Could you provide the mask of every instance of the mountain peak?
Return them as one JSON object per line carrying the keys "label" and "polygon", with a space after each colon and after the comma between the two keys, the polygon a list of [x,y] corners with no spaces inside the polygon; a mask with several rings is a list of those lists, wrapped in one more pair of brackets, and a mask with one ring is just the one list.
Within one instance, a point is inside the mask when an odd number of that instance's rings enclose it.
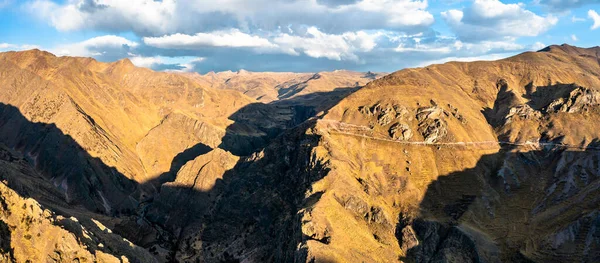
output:
{"label": "mountain peak", "polygon": [[596,53],[600,52],[600,47],[598,46],[587,48],[585,48],[574,46],[564,43],[565,44],[557,45],[551,45],[544,48],[538,51],[539,52],[562,52],[566,53],[570,55],[580,55],[584,54],[591,55],[597,55],[594,53]]}
{"label": "mountain peak", "polygon": [[27,50],[21,51],[19,51],[17,52],[26,56],[37,57],[56,57],[55,55],[47,51],[41,50],[36,48],[34,49]]}

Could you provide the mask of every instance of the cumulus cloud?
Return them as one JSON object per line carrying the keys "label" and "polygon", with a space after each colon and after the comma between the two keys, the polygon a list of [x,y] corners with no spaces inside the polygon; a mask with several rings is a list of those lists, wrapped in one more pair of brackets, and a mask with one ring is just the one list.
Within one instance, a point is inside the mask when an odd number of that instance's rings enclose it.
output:
{"label": "cumulus cloud", "polygon": [[420,30],[434,23],[433,15],[426,11],[428,4],[427,0],[321,0],[301,1],[279,0],[237,0],[221,1],[203,0],[199,1],[189,0],[165,0],[161,1],[147,0],[72,0],[60,4],[47,0],[35,0],[25,5],[33,14],[48,22],[57,29],[63,31],[89,29],[116,31],[133,31],[140,35],[156,36],[179,33],[189,34],[234,28],[238,28],[243,30],[256,29],[271,31],[291,25],[308,25],[315,26],[328,33],[387,28],[393,30]]}
{"label": "cumulus cloud", "polygon": [[274,42],[279,46],[281,50],[287,53],[299,55],[299,53],[303,53],[310,57],[317,58],[325,58],[333,60],[352,60],[357,61],[360,59],[354,52],[368,52],[374,49],[377,44],[375,40],[380,34],[377,33],[369,34],[363,31],[353,32],[348,32],[338,35],[324,33],[315,27],[309,27],[304,36],[297,36],[286,34],[282,34],[274,38]]}
{"label": "cumulus cloud", "polygon": [[160,37],[144,37],[143,40],[146,45],[159,48],[193,49],[200,49],[206,47],[235,47],[262,48],[267,49],[277,47],[267,39],[257,36],[255,36],[244,33],[237,29],[231,29],[229,30],[216,31],[209,33],[200,33],[193,35],[179,34],[167,35]]}
{"label": "cumulus cloud", "polygon": [[59,56],[79,56],[94,57],[98,58],[102,57],[106,60],[114,60],[125,57],[131,49],[135,48],[140,45],[138,43],[119,36],[111,35],[105,35],[96,37],[80,42],[70,44],[60,45],[49,50]]}
{"label": "cumulus cloud", "polygon": [[593,30],[600,28],[600,16],[597,12],[593,10],[589,10],[588,13],[588,17],[593,20],[594,23],[593,24],[591,28]]}
{"label": "cumulus cloud", "polygon": [[[498,0],[479,0],[465,1],[466,8],[443,11],[442,16],[453,34],[443,35],[431,28],[434,18],[428,10],[428,0],[236,0],[220,1],[198,0],[69,0],[65,1],[31,0],[24,5],[31,13],[60,31],[115,32],[76,43],[55,46],[51,51],[59,55],[91,56],[102,61],[112,61],[127,57],[136,65],[156,70],[205,72],[210,71],[247,69],[254,71],[316,71],[337,69],[386,71],[420,65],[426,61],[465,60],[480,58],[501,57],[532,49],[533,45],[518,44],[519,37],[540,35],[558,22],[552,15],[541,16],[527,10],[523,4],[505,4]],[[135,41],[120,36],[116,32],[127,32],[136,35]],[[462,0],[446,0],[454,4]]]}
{"label": "cumulus cloud", "polygon": [[461,10],[453,9],[441,13],[443,18],[460,39],[467,41],[476,41],[500,39],[529,36],[536,36],[545,32],[557,23],[558,19],[551,15],[544,17],[538,15],[524,8],[523,4],[505,4],[497,0],[475,0],[470,6]]}
{"label": "cumulus cloud", "polygon": [[528,50],[528,47],[518,44],[513,41],[483,41],[475,43],[467,43],[452,37],[448,37],[433,35],[435,36],[426,36],[410,37],[405,39],[401,39],[399,45],[393,50],[402,53],[431,53],[436,54],[439,56],[449,56],[451,53],[453,57],[461,56],[470,57],[491,54],[500,54]]}
{"label": "cumulus cloud", "polygon": [[138,56],[134,56],[129,58],[132,63],[136,66],[141,67],[151,68],[153,65],[162,64],[162,60],[158,57],[148,57]]}
{"label": "cumulus cloud", "polygon": [[160,37],[144,37],[143,42],[148,46],[163,49],[193,50],[201,52],[206,52],[216,48],[228,49],[226,48],[251,49],[247,52],[285,54],[294,56],[305,55],[314,58],[324,58],[334,60],[348,60],[359,61],[359,56],[355,53],[364,52],[369,52],[377,46],[376,39],[382,33],[368,33],[364,31],[350,32],[339,34],[328,34],[321,31],[317,28],[312,26],[299,31],[294,34],[281,33],[263,37],[244,33],[236,29],[217,31],[192,35],[179,34],[167,35]]}
{"label": "cumulus cloud", "polygon": [[[245,69],[255,71],[290,71],[311,72],[341,68],[352,70],[375,70],[384,71],[422,65],[423,61],[442,61],[447,58],[457,60],[479,57],[492,56],[502,57],[533,49],[531,46],[516,44],[515,39],[491,40],[475,42],[465,42],[454,36],[447,36],[431,30],[415,34],[407,34],[388,31],[360,31],[337,34],[327,34],[315,27],[307,27],[292,34],[282,33],[260,36],[265,41],[263,45],[232,44],[227,41],[217,41],[212,36],[221,36],[229,30],[207,33],[198,39],[193,35],[185,36],[195,40],[182,47],[184,41],[172,41],[178,38],[158,37],[152,40],[162,40],[153,44],[148,38],[132,49],[134,54],[128,54],[134,64],[156,70],[179,71],[196,71],[201,72]],[[260,50],[260,46],[269,47],[268,51]],[[251,38],[256,35],[246,34],[245,38]],[[184,57],[185,59],[172,59],[175,57]]]}

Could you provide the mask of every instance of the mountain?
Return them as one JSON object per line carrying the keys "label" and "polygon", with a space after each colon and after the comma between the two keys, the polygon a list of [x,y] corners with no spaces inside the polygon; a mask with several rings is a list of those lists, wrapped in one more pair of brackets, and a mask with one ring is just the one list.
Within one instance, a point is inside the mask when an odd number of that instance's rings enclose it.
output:
{"label": "mountain", "polygon": [[398,71],[388,75],[342,71],[311,74],[238,72],[198,74],[161,73],[133,66],[128,59],[106,64],[87,58],[56,57],[40,50],[0,53],[0,224],[0,253],[4,261],[30,261],[171,262],[600,262],[600,135],[596,126],[600,119],[600,47],[584,49],[562,44],[496,61],[460,63],[456,62]]}
{"label": "mountain", "polygon": [[[111,63],[101,63],[89,58],[57,57],[47,52],[32,51],[0,53],[0,145],[15,154],[7,160],[17,161],[24,167],[4,174],[2,178],[24,198],[32,197],[44,207],[64,216],[76,216],[81,222],[92,218],[100,220],[108,227],[119,231],[120,235],[147,247],[164,241],[166,248],[158,251],[171,251],[173,234],[180,225],[169,225],[169,220],[163,218],[167,211],[156,211],[162,216],[149,219],[156,207],[161,207],[162,188],[175,180],[175,176],[184,165],[199,156],[214,156],[219,159],[236,161],[242,155],[247,155],[262,147],[284,130],[300,123],[336,103],[343,96],[356,89],[355,85],[346,88],[345,83],[359,83],[365,74],[327,73],[340,81],[324,83],[318,87],[320,92],[262,103],[235,90],[208,86],[182,74],[162,73],[136,67],[127,59]],[[257,72],[243,81],[261,81],[265,78]],[[264,89],[276,90],[280,82],[263,84]],[[215,169],[222,173],[227,166],[218,165]],[[185,176],[177,176],[177,180],[190,181]],[[210,176],[219,177],[219,172],[213,172]],[[25,261],[24,257],[16,257],[16,261]],[[195,176],[196,171],[191,171],[189,177]],[[22,175],[21,170],[32,171]]]}
{"label": "mountain", "polygon": [[246,95],[263,102],[271,102],[275,100],[283,99],[318,92],[324,92],[328,91],[333,87],[356,87],[363,86],[370,81],[382,76],[385,74],[368,72],[366,73],[338,70],[331,72],[309,73],[269,72],[250,72],[242,70],[238,72],[233,72],[229,71],[216,73],[212,72],[202,75],[195,73],[185,74],[189,77],[195,80],[201,85],[223,89],[230,89],[240,91]]}

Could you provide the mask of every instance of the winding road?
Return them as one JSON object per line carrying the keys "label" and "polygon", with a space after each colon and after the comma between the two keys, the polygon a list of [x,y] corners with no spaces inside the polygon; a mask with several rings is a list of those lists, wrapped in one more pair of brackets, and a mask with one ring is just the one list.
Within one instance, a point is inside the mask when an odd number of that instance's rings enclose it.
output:
{"label": "winding road", "polygon": [[491,145],[502,147],[517,146],[521,147],[524,146],[536,147],[538,148],[547,147],[571,149],[592,150],[600,150],[600,147],[574,145],[558,143],[529,141],[521,143],[506,141],[492,141],[448,142],[433,142],[431,143],[423,141],[403,141],[369,135],[365,134],[374,132],[370,127],[366,126],[351,124],[328,119],[321,119],[316,122],[325,124],[326,130],[331,133],[333,133],[359,137],[376,140],[396,143],[408,145],[431,146],[468,146]]}

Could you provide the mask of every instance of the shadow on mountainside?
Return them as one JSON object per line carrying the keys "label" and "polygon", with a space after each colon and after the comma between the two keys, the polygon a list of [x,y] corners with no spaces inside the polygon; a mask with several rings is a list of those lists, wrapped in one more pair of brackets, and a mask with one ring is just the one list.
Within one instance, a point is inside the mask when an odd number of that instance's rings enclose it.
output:
{"label": "shadow on mountainside", "polygon": [[[0,220],[0,260],[8,262],[14,262],[14,254],[13,256],[14,250],[11,246],[11,233],[9,225],[4,222],[5,221]],[[6,206],[6,203],[1,205]],[[4,202],[4,200],[1,201]]]}
{"label": "shadow on mountainside", "polygon": [[504,119],[508,114],[511,108],[512,107],[519,104],[519,101],[517,96],[513,91],[509,90],[508,83],[503,79],[499,79],[496,84],[498,91],[496,98],[494,102],[493,108],[485,108],[481,111],[490,125],[495,128],[502,126],[506,120]]}
{"label": "shadow on mountainside", "polygon": [[[99,159],[91,156],[70,136],[65,134],[53,124],[35,123],[26,119],[16,107],[0,103],[0,143],[4,143],[8,147],[22,154],[28,164],[38,172],[59,191],[67,204],[72,205],[81,205],[90,211],[110,214],[114,209],[107,209],[104,199],[113,204],[119,203],[124,208],[135,208],[135,202],[130,202],[128,197],[136,191],[137,187],[135,182],[125,177],[114,168],[106,165]],[[36,196],[36,193],[25,193],[25,195],[44,200],[44,196]],[[111,193],[112,196],[104,196],[105,193]]]}
{"label": "shadow on mountainside", "polygon": [[171,163],[169,171],[162,174],[158,176],[158,177],[151,181],[151,183],[158,187],[163,184],[167,182],[171,182],[175,180],[177,173],[181,168],[184,165],[188,162],[193,160],[199,156],[204,155],[214,149],[202,143],[199,143],[181,152],[174,157]]}
{"label": "shadow on mountainside", "polygon": [[[266,104],[250,104],[230,116],[236,122],[228,128],[220,148],[231,151],[238,155],[249,155],[240,159],[233,169],[225,172],[212,189],[200,191],[191,186],[173,186],[165,183],[173,181],[178,170],[186,163],[212,151],[207,145],[199,144],[183,151],[172,160],[170,170],[154,180],[141,184],[127,178],[113,167],[106,165],[99,158],[93,157],[72,138],[53,124],[30,122],[15,106],[0,104],[0,142],[23,156],[23,162],[34,171],[27,179],[12,175],[2,176],[12,188],[27,197],[32,197],[61,215],[83,217],[80,221],[90,222],[89,217],[103,221],[115,216],[119,218],[112,231],[157,254],[161,251],[170,251],[166,259],[174,262],[178,258],[191,258],[203,261],[223,261],[236,262],[244,258],[253,258],[262,261],[288,262],[307,256],[296,252],[297,246],[303,239],[300,218],[297,213],[303,205],[305,195],[313,182],[323,177],[327,171],[326,163],[316,160],[312,150],[319,143],[319,136],[310,132],[318,112],[325,112],[357,88],[341,88],[334,91],[311,94]],[[254,131],[263,132],[257,142],[248,142],[257,138],[249,136],[240,127],[249,127]],[[161,185],[161,192],[171,192],[170,198],[160,200],[161,193],[153,194],[155,185]]]}
{"label": "shadow on mountainside", "polygon": [[[497,83],[498,92],[492,108],[486,107],[481,112],[484,116],[489,124],[495,129],[501,128],[509,122],[511,118],[517,117],[524,119],[538,120],[547,119],[547,115],[543,114],[559,109],[548,109],[553,106],[552,102],[568,100],[571,93],[575,90],[582,87],[572,84],[565,84],[557,83],[553,85],[543,86],[537,86],[534,92],[533,82],[524,86],[526,93],[521,96],[528,101],[523,105],[518,95],[513,91],[509,89],[508,84],[504,79],[500,79]],[[502,142],[510,141],[510,134],[503,130],[497,130],[498,134],[497,139]],[[559,143],[562,141],[562,137],[552,138],[551,142]],[[546,134],[542,134],[542,141],[549,141],[550,139],[546,137]],[[509,145],[504,145],[506,150],[508,150]]]}
{"label": "shadow on mountainside", "polygon": [[497,153],[483,156],[474,168],[441,176],[430,184],[420,205],[420,214],[415,217],[400,214],[396,231],[399,245],[407,253],[406,262],[600,262],[600,196],[597,190],[600,183],[600,150],[593,148],[579,151],[562,148],[543,150],[502,150]]}
{"label": "shadow on mountainside", "polygon": [[[43,206],[58,214],[65,216],[64,220],[58,220],[53,223],[67,229],[86,245],[86,249],[92,252],[99,250],[109,254],[114,253],[127,256],[134,262],[143,262],[134,257],[137,249],[121,238],[116,238],[110,233],[100,229],[90,218],[95,218],[103,221],[109,216],[116,216],[133,212],[138,204],[136,199],[140,193],[140,186],[120,173],[115,168],[105,165],[100,159],[91,156],[70,136],[65,134],[53,124],[38,123],[27,120],[15,106],[0,103],[0,160],[14,165],[17,169],[6,167],[0,170],[0,179],[23,197],[35,199]],[[68,227],[71,221],[80,223],[101,238],[101,242],[105,242],[106,246],[85,243],[91,240],[88,233],[84,233],[80,226]],[[79,221],[67,219],[71,216],[77,216]]]}
{"label": "shadow on mountainside", "polygon": [[[240,262],[245,258],[257,262],[305,262],[308,254],[298,245],[310,238],[302,234],[300,209],[320,199],[320,193],[311,194],[311,185],[329,172],[327,161],[317,159],[314,150],[321,138],[311,130],[319,111],[325,112],[344,96],[329,97],[310,94],[327,102],[312,110],[303,108],[285,120],[281,130],[266,137],[263,150],[260,145],[245,150],[254,153],[242,158],[207,191],[200,191],[191,186],[162,185],[161,194],[146,199],[140,195],[146,186],[130,180],[97,158],[91,156],[69,136],[52,124],[30,122],[13,106],[0,103],[0,142],[21,154],[22,158],[6,157],[11,161],[32,167],[36,173],[0,174],[10,187],[65,216],[87,216],[107,221],[107,215],[120,219],[113,231],[156,254],[159,250],[171,251],[166,259],[171,261]],[[400,246],[408,253],[407,261],[424,262],[454,261],[465,262],[493,261],[524,262],[553,262],[580,261],[597,262],[600,258],[600,219],[598,190],[600,171],[600,156],[596,140],[584,151],[557,149],[518,152],[512,147],[495,154],[483,156],[474,168],[441,176],[429,185],[420,207],[422,214],[415,218],[401,215],[396,232]],[[276,106],[294,112],[296,106],[311,106],[309,94],[293,100],[261,105],[252,104],[233,114],[232,120],[267,129],[250,121],[251,109],[258,109],[260,120]],[[203,145],[197,145],[175,156],[168,174],[172,175],[189,161],[211,151]],[[232,127],[226,134],[236,142],[245,139]],[[100,240],[109,247],[112,241],[107,238]],[[82,224],[90,222],[89,218],[79,218]],[[162,200],[162,193],[172,193]],[[339,93],[349,95],[352,90]],[[166,182],[175,178],[164,177]]]}
{"label": "shadow on mountainside", "polygon": [[310,118],[315,117],[320,112],[325,112],[330,108],[337,104],[343,98],[359,89],[355,87],[350,87],[346,88],[337,88],[332,91],[326,92],[318,92],[286,99],[276,101],[269,103],[253,103],[246,106],[231,115],[229,119],[235,122],[226,128],[226,134],[218,147],[239,156],[246,156],[267,145],[269,141],[277,136],[286,130],[302,123]]}
{"label": "shadow on mountainside", "polygon": [[[319,113],[325,113],[342,99],[358,89],[355,88],[339,88],[329,92],[320,92],[269,103],[255,103],[246,106],[228,117],[235,122],[229,126],[219,148],[242,157],[232,169],[225,172],[221,179],[217,179],[212,189],[206,192],[196,190],[191,186],[184,187],[169,185],[163,185],[159,199],[153,205],[155,211],[149,214],[156,217],[155,221],[170,221],[175,227],[172,232],[179,232],[175,250],[182,254],[177,257],[193,261],[196,258],[217,262],[234,262],[248,256],[261,261],[288,262],[305,255],[295,253],[297,246],[303,238],[300,228],[301,223],[297,213],[301,208],[311,184],[323,177],[327,170],[324,164],[313,158],[312,149],[318,144],[319,136],[307,132],[314,124]],[[198,171],[198,175],[209,164],[205,163]],[[171,215],[162,213],[159,211],[171,211]],[[184,215],[175,219],[172,214]]]}
{"label": "shadow on mountainside", "polygon": [[557,83],[553,85],[550,83],[546,86],[537,86],[535,91],[533,91],[533,83],[529,83],[529,84],[525,86],[526,92],[523,97],[529,100],[527,104],[532,108],[536,110],[546,110],[545,108],[553,101],[560,98],[567,98],[571,92],[580,87],[575,84],[565,84]]}

